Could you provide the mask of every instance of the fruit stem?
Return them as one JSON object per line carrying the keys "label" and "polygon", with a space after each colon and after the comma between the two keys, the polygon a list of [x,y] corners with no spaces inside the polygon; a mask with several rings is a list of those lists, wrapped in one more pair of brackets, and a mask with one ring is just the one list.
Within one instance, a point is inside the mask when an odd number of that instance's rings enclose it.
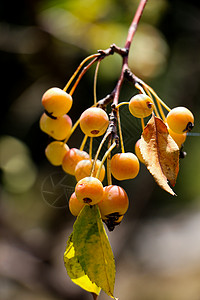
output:
{"label": "fruit stem", "polygon": [[82,141],[81,145],[79,149],[81,151],[83,151],[84,148],[88,137],[89,136],[85,135]]}
{"label": "fruit stem", "polygon": [[98,148],[95,156],[93,162],[90,176],[93,176],[94,174],[96,162],[97,160],[102,147],[107,138],[111,133],[112,132],[106,132],[106,133],[101,141],[101,142]]}
{"label": "fruit stem", "polygon": [[156,116],[160,118],[160,117],[159,113],[155,104],[155,102],[151,94],[147,88],[146,87],[145,85],[144,88],[149,97],[151,98],[154,104],[154,109]]}
{"label": "fruit stem", "polygon": [[139,83],[136,83],[135,86],[135,88],[139,89],[142,94],[146,95],[146,93],[143,88]]}
{"label": "fruit stem", "polygon": [[70,91],[69,94],[72,96],[76,88],[80,81],[83,76],[88,70],[98,59],[99,54],[97,57],[97,54],[96,54],[94,59],[86,66],[85,66],[79,75],[73,86]]}
{"label": "fruit stem", "polygon": [[90,137],[89,151],[89,156],[92,161],[92,149],[93,141],[93,137]]}
{"label": "fruit stem", "polygon": [[111,152],[114,148],[116,146],[116,142],[114,142],[108,149],[105,153],[103,157],[100,165],[97,172],[96,177],[98,179],[99,179],[100,173],[103,165],[106,159]]}
{"label": "fruit stem", "polygon": [[80,117],[73,126],[71,130],[69,135],[67,136],[63,142],[65,144],[66,144],[68,140],[75,130],[76,129],[80,122]]}
{"label": "fruit stem", "polygon": [[129,105],[129,102],[121,102],[115,107],[118,108],[124,105]]}
{"label": "fruit stem", "polygon": [[152,93],[155,98],[157,102],[158,107],[162,118],[165,123],[165,115],[162,109],[161,105],[168,111],[172,110],[160,99],[160,98],[152,88],[145,83],[143,83],[144,87],[145,85],[147,89]]}
{"label": "fruit stem", "polygon": [[[111,168],[111,153],[110,151],[107,157],[107,180],[108,186],[111,185],[112,185],[112,181]],[[108,150],[111,146],[111,139],[110,137],[108,144]]]}
{"label": "fruit stem", "polygon": [[94,54],[92,55],[91,55],[85,58],[80,64],[76,70],[67,83],[63,89],[65,92],[66,92],[72,82],[82,67],[87,61],[93,58],[100,56],[100,54]]}
{"label": "fruit stem", "polygon": [[144,120],[145,119],[141,118],[141,122],[142,130],[144,130],[145,124],[144,125]]}
{"label": "fruit stem", "polygon": [[119,113],[119,109],[117,109],[117,118],[118,124],[119,134],[121,147],[122,153],[125,153],[124,145],[123,140],[122,130],[121,125],[120,117]]}
{"label": "fruit stem", "polygon": [[97,77],[98,73],[101,60],[102,59],[99,59],[96,66],[94,78],[94,86],[93,90],[94,96],[94,105],[96,105],[97,101],[97,95],[96,91],[97,83]]}

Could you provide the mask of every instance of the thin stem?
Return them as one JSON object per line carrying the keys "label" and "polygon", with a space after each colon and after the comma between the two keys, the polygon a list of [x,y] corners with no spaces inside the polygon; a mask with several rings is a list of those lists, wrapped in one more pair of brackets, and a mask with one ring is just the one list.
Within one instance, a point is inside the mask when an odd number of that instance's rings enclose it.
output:
{"label": "thin stem", "polygon": [[92,161],[92,149],[93,141],[93,137],[90,137],[89,151],[89,156]]}
{"label": "thin stem", "polygon": [[156,106],[153,98],[151,94],[147,88],[146,87],[145,85],[144,88],[149,97],[151,98],[154,104],[154,109],[156,116],[160,118],[160,116]]}
{"label": "thin stem", "polygon": [[82,67],[87,61],[93,58],[100,56],[100,54],[94,54],[92,55],[91,55],[85,58],[80,64],[74,73],[71,77],[69,81],[67,83],[63,89],[65,92],[66,92],[72,82]]}
{"label": "thin stem", "polygon": [[80,149],[82,152],[84,148],[88,137],[89,136],[85,135],[82,141],[81,145],[79,149]]}
{"label": "thin stem", "polygon": [[125,153],[124,145],[123,141],[123,137],[122,133],[121,124],[119,112],[119,110],[117,110],[117,118],[118,124],[119,134],[121,147],[122,153]]}
{"label": "thin stem", "polygon": [[95,106],[97,102],[97,95],[96,91],[97,81],[97,77],[100,64],[101,60],[102,59],[99,59],[96,66],[94,78],[94,90],[93,88],[94,96],[94,102]]}
{"label": "thin stem", "polygon": [[[108,186],[111,185],[112,185],[112,181],[111,168],[111,153],[110,151],[107,157],[107,178]],[[109,139],[108,146],[108,150],[111,146],[111,139]]]}
{"label": "thin stem", "polygon": [[129,102],[121,102],[115,107],[118,108],[124,105],[129,105]]}
{"label": "thin stem", "polygon": [[97,172],[96,177],[97,178],[99,179],[100,173],[103,165],[106,159],[111,152],[114,148],[116,146],[116,142],[114,142],[108,149],[105,153],[102,160]]}
{"label": "thin stem", "polygon": [[98,56],[96,57],[85,67],[83,69],[79,75],[73,86],[70,91],[69,94],[72,96],[76,88],[80,81],[83,76],[94,63],[98,60]]}
{"label": "thin stem", "polygon": [[93,176],[94,174],[96,162],[97,160],[102,147],[107,138],[111,133],[112,132],[107,132],[104,136],[97,150],[96,154],[94,158],[92,167],[91,171],[91,175],[89,176]]}
{"label": "thin stem", "polygon": [[64,143],[66,144],[68,140],[75,130],[79,124],[80,122],[80,117],[73,126],[71,130],[69,135],[67,136],[63,142]]}
{"label": "thin stem", "polygon": [[141,122],[142,130],[144,130],[145,124],[144,125],[144,120],[145,119],[141,118]]}
{"label": "thin stem", "polygon": [[136,88],[140,90],[141,93],[146,95],[146,93],[143,88],[140,84],[136,83],[135,86]]}

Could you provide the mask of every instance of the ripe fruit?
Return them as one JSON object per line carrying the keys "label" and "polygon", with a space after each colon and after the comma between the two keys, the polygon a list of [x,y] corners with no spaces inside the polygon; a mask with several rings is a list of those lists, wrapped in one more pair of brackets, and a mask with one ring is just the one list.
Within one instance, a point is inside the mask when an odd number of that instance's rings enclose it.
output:
{"label": "ripe fruit", "polygon": [[118,180],[122,180],[131,179],[136,177],[139,171],[140,165],[139,166],[139,161],[136,155],[130,152],[126,152],[128,153],[118,153],[113,156],[111,160],[111,172],[114,177]]}
{"label": "ripe fruit", "polygon": [[47,158],[50,162],[53,165],[58,166],[62,164],[63,157],[64,157],[67,152],[68,150],[69,152],[69,148],[65,143],[58,141],[54,141],[49,144],[48,145],[45,150],[45,154]]}
{"label": "ripe fruit", "polygon": [[140,162],[145,164],[145,160],[144,160],[140,150],[140,143],[141,139],[140,139],[136,142],[135,147],[135,153],[138,158],[140,161]]}
{"label": "ripe fruit", "polygon": [[87,152],[79,150],[80,149],[73,148],[69,150],[65,155],[62,162],[62,167],[65,172],[72,175],[75,175],[75,169],[78,162],[82,160],[89,159],[89,154]]}
{"label": "ripe fruit", "polygon": [[115,185],[110,185],[105,187],[104,188],[104,192],[102,200],[98,203],[98,206],[100,210],[101,216],[103,220],[106,224],[108,228],[110,231],[114,229],[114,227],[120,223],[129,206],[129,202],[128,197],[124,189],[119,186]]}
{"label": "ripe fruit", "polygon": [[102,135],[106,130],[108,126],[109,122],[108,116],[106,112],[102,109],[97,107],[92,107],[90,108],[89,108],[82,113],[80,119],[80,126],[82,131],[87,135],[91,137],[97,137]]}
{"label": "ripe fruit", "polygon": [[181,134],[185,132],[191,131],[194,125],[194,117],[191,111],[184,107],[175,107],[177,108],[173,108],[168,114],[166,120],[169,127],[172,131],[176,133]]}
{"label": "ripe fruit", "polygon": [[138,118],[144,118],[150,115],[153,111],[154,105],[152,99],[148,96],[144,94],[138,94],[131,98],[131,99],[129,103],[129,109],[132,115]]}
{"label": "ripe fruit", "polygon": [[182,145],[185,141],[186,139],[187,133],[185,132],[181,134],[180,134],[173,132],[169,127],[168,131],[170,135],[176,143],[178,145],[179,149],[180,149]]}
{"label": "ripe fruit", "polygon": [[[78,181],[83,178],[86,177],[90,176],[92,168],[93,161],[86,159],[88,160],[83,160],[79,161],[77,165],[76,164],[75,172],[75,176],[77,181]],[[105,169],[104,165],[103,165],[100,172],[99,180],[102,182],[105,176]],[[97,160],[95,166],[95,168],[93,176],[95,177],[99,168],[101,161],[99,160]]]}
{"label": "ripe fruit", "polygon": [[57,140],[61,140],[65,139],[70,132],[72,126],[72,122],[70,117],[68,115],[64,115],[56,119],[49,118],[44,112],[40,119],[40,127],[42,131],[46,133],[52,137]]}
{"label": "ripe fruit", "polygon": [[45,109],[48,113],[48,114],[53,116],[54,117],[59,117],[67,113],[70,109],[73,101],[71,95],[70,95],[61,89],[56,87],[55,87],[48,89],[43,95],[42,99],[42,103]]}
{"label": "ripe fruit", "polygon": [[71,196],[69,200],[69,209],[72,215],[77,216],[78,216],[80,212],[84,206],[85,204],[80,202],[77,198],[75,194],[75,191]]}
{"label": "ripe fruit", "polygon": [[104,191],[103,188],[101,181],[94,177],[86,177],[82,179],[76,184],[75,191],[75,193],[78,200],[82,203],[92,205],[96,204],[102,199]]}

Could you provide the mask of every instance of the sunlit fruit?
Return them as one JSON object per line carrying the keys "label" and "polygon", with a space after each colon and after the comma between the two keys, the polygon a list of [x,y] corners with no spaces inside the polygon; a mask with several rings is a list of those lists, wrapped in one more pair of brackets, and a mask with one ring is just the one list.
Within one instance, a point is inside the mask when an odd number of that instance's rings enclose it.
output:
{"label": "sunlit fruit", "polygon": [[153,111],[154,105],[152,99],[148,96],[144,94],[138,94],[131,98],[131,99],[129,103],[129,110],[133,116],[137,117],[138,118],[144,118],[150,115]]}
{"label": "sunlit fruit", "polygon": [[[91,175],[92,166],[93,164],[93,160],[86,159],[88,160],[83,160],[79,161],[77,165],[76,164],[75,172],[75,176],[77,181],[78,181],[83,178]],[[93,177],[96,177],[97,172],[101,163],[101,161],[99,160],[97,160],[95,165],[94,174],[93,172]],[[102,182],[105,176],[105,169],[104,165],[103,165],[100,172],[99,180]]]}
{"label": "sunlit fruit", "polygon": [[108,227],[109,230],[113,230],[115,226],[119,224],[121,221],[128,208],[129,204],[129,200],[127,194],[123,188],[119,186],[115,185],[111,185],[104,187],[104,192],[102,200],[98,203],[98,206],[100,210],[101,216],[104,221]]}
{"label": "sunlit fruit", "polygon": [[45,154],[47,158],[52,165],[57,166],[61,165],[62,163],[63,158],[67,152],[68,150],[69,152],[69,147],[65,143],[58,141],[54,141],[49,144],[48,145],[45,150]]}
{"label": "sunlit fruit", "polygon": [[172,131],[176,133],[181,134],[185,132],[191,131],[194,125],[194,117],[191,111],[188,109],[184,107],[175,107],[177,108],[173,108],[168,114],[166,120],[169,127]]}
{"label": "sunlit fruit", "polygon": [[81,114],[80,121],[80,126],[83,133],[91,137],[97,137],[102,135],[106,130],[108,126],[109,122],[108,116],[106,112],[102,109],[97,107],[92,107],[87,109]]}
{"label": "sunlit fruit", "polygon": [[40,119],[40,127],[42,131],[46,133],[52,137],[56,140],[64,140],[69,134],[71,130],[72,124],[71,118],[67,115],[64,115],[56,119],[53,119],[48,116],[44,113],[43,113]]}
{"label": "sunlit fruit", "polygon": [[140,167],[139,161],[136,155],[130,152],[126,152],[128,153],[118,153],[113,156],[111,160],[111,172],[114,177],[118,180],[122,180],[131,179],[135,178],[138,174]]}
{"label": "sunlit fruit", "polygon": [[48,113],[50,115],[54,117],[58,117],[62,116],[67,113],[70,109],[73,101],[71,95],[70,95],[61,89],[56,87],[55,87],[48,89],[43,95],[42,99],[42,103],[45,109]]}
{"label": "sunlit fruit", "polygon": [[80,202],[77,198],[75,192],[71,195],[71,196],[69,200],[69,209],[72,215],[77,216],[78,216],[80,212],[84,206],[85,204]]}
{"label": "sunlit fruit", "polygon": [[140,147],[140,143],[141,139],[140,139],[136,142],[135,147],[135,153],[138,158],[140,162],[145,164],[145,160],[144,160],[142,155],[141,152]]}
{"label": "sunlit fruit", "polygon": [[103,186],[100,180],[94,177],[86,177],[82,179],[76,184],[75,191],[75,193],[78,200],[82,203],[88,204],[91,205],[97,204],[102,198],[104,193]]}
{"label": "sunlit fruit", "polygon": [[186,139],[187,133],[185,132],[181,134],[180,134],[173,132],[169,127],[168,131],[170,135],[176,143],[178,145],[179,149],[180,149],[182,145],[185,141]]}
{"label": "sunlit fruit", "polygon": [[75,148],[71,148],[65,155],[63,158],[62,165],[63,170],[67,173],[73,175],[75,175],[75,169],[78,162],[82,160],[89,159],[89,154],[87,152],[83,151],[80,150]]}

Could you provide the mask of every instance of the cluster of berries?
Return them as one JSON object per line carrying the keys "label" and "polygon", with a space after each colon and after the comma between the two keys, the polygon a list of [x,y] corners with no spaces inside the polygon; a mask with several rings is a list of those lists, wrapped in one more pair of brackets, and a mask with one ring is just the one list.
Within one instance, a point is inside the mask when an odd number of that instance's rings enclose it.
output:
{"label": "cluster of berries", "polygon": [[[45,149],[46,156],[51,163],[56,166],[62,166],[63,170],[67,173],[75,176],[77,183],[75,187],[75,191],[71,196],[69,203],[69,208],[74,217],[79,214],[84,205],[98,205],[102,219],[107,225],[109,230],[113,230],[115,226],[120,223],[129,206],[129,202],[128,197],[124,189],[119,186],[110,184],[110,185],[103,187],[102,181],[104,180],[105,174],[104,160],[92,159],[90,152],[90,155],[82,149],[73,148],[69,149],[67,142],[69,138],[78,124],[86,137],[94,138],[103,135],[109,127],[109,117],[105,110],[95,105],[85,110],[81,115],[77,123],[72,128],[72,122],[70,118],[67,114],[71,108],[73,100],[70,94],[58,88],[51,88],[43,94],[42,101],[45,111],[40,120],[40,129],[55,139]],[[109,166],[112,176],[118,180],[132,179],[136,177],[140,168],[140,162],[145,163],[140,150],[140,139],[135,143],[135,154],[123,151],[114,155],[111,157]],[[191,130],[193,126],[194,118],[191,112],[186,107],[178,107],[170,110],[166,118],[166,124],[168,127],[169,133],[180,149],[186,138],[187,131]],[[151,115],[155,108],[154,100],[144,93],[140,93],[131,98],[129,102],[124,102],[124,104],[128,104],[130,113],[135,117],[143,119]],[[121,102],[118,106],[123,105]]]}

